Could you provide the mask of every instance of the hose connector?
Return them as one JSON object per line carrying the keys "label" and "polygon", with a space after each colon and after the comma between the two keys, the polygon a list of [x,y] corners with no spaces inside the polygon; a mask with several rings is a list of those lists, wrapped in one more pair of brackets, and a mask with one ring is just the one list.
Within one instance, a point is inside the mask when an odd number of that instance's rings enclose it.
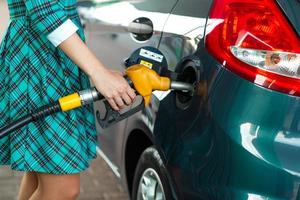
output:
{"label": "hose connector", "polygon": [[95,87],[92,88],[88,89],[87,89],[79,92],[80,100],[81,98],[81,103],[82,105],[86,105],[98,100],[102,99],[102,95],[97,91]]}

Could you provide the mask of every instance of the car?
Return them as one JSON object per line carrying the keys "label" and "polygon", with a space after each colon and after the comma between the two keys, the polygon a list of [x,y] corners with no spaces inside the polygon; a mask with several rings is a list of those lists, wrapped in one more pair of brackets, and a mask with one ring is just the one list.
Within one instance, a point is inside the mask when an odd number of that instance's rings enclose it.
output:
{"label": "car", "polygon": [[[196,89],[194,95],[181,91],[153,92],[150,105],[119,123],[104,129],[99,126],[99,115],[96,123],[99,136],[99,153],[105,159],[133,200],[163,199],[300,199],[300,121],[300,40],[300,0],[134,0],[107,0],[105,1],[79,1],[79,12],[85,27],[87,44],[106,65],[118,70],[124,71],[132,53],[139,49],[154,48],[165,57],[167,66],[163,66],[180,81],[194,84]],[[96,114],[101,112],[102,101],[94,104]]]}

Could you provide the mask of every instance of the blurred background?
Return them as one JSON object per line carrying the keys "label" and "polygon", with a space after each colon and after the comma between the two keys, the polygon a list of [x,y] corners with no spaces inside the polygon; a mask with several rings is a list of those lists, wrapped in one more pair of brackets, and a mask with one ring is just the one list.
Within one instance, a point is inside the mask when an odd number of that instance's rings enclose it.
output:
{"label": "blurred background", "polygon": [[[82,173],[81,178],[81,192],[79,200],[127,200],[128,196],[118,182],[115,176],[100,156],[98,154],[98,158],[93,161],[89,169]],[[22,173],[11,170],[7,167],[0,166],[0,200],[16,200],[22,175]],[[0,42],[4,34],[8,25],[9,20],[7,6],[5,0],[0,0]]]}

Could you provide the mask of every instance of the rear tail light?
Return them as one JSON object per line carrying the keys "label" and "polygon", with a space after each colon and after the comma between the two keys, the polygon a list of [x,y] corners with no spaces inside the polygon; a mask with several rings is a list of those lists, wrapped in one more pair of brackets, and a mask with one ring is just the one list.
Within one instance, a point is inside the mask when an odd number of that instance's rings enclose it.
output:
{"label": "rear tail light", "polygon": [[218,25],[207,35],[206,44],[208,51],[220,61],[225,67],[248,80],[265,87],[290,94],[300,96],[300,44],[299,37],[291,26],[274,0],[215,0],[211,12],[209,20],[212,24],[214,21],[223,22]]}

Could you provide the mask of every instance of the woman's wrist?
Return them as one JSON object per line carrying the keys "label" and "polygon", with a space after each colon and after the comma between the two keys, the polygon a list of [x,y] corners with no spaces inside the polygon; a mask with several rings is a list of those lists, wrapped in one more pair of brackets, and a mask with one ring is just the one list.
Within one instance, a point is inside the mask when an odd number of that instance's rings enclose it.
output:
{"label": "woman's wrist", "polygon": [[101,64],[97,63],[99,64],[95,64],[88,67],[87,72],[87,74],[93,81],[94,77],[99,77],[99,74],[103,75],[107,73],[107,69]]}

